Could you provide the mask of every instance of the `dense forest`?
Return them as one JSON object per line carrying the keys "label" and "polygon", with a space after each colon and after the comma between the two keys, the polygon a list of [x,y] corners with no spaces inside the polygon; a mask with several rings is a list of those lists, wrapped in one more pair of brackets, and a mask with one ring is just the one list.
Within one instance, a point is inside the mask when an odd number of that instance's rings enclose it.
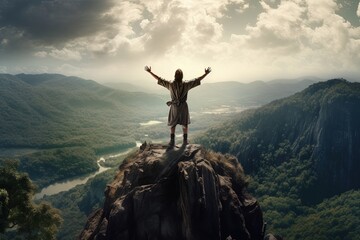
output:
{"label": "dense forest", "polygon": [[2,113],[0,120],[1,129],[0,136],[0,148],[34,147],[39,148],[48,148],[82,146],[88,146],[98,152],[104,152],[123,145],[133,144],[132,132],[144,118],[151,118],[165,115],[162,96],[143,93],[133,93],[116,90],[100,85],[94,81],[54,74],[30,75],[2,75],[0,77],[0,109]]}
{"label": "dense forest", "polygon": [[80,147],[70,147],[66,148],[63,148],[41,151],[19,157],[20,161],[21,170],[28,173],[31,176],[32,180],[36,182],[38,189],[44,187],[54,182],[68,178],[74,177],[95,171],[99,168],[96,162],[96,156],[94,151],[88,148]]}
{"label": "dense forest", "polygon": [[38,204],[34,203],[33,199],[35,187],[32,183],[27,174],[18,171],[18,162],[14,161],[5,161],[0,167],[0,239],[17,239],[40,240],[49,240],[56,239],[56,236],[58,229],[62,222],[59,210],[54,208],[47,203],[42,202]]}
{"label": "dense forest", "polygon": [[[90,180],[84,185],[80,185],[68,191],[59,193],[51,196],[45,196],[43,200],[50,202],[55,207],[61,210],[61,215],[64,220],[62,226],[61,226],[57,235],[57,239],[62,240],[72,239],[76,238],[84,227],[88,217],[94,210],[102,207],[104,199],[104,191],[107,184],[112,181],[116,173],[117,168],[112,169],[98,175],[94,178]],[[119,159],[115,159],[111,162],[115,165],[119,166],[123,158]]]}
{"label": "dense forest", "polygon": [[[0,121],[0,163],[9,158],[6,153],[10,148],[14,154],[9,154],[11,159],[14,155],[20,162],[20,170],[27,172],[36,184],[40,188],[57,181],[93,172],[98,169],[96,159],[98,155],[118,151],[135,146],[135,138],[141,135],[138,130],[139,122],[165,115],[162,96],[151,94],[126,92],[105,87],[93,81],[55,74],[46,74],[34,75],[22,74],[16,75],[0,74],[0,110],[1,114]],[[17,154],[24,148],[24,154]]]}
{"label": "dense forest", "polygon": [[360,147],[360,107],[360,83],[351,83],[342,79],[335,79],[314,84],[303,91],[287,98],[274,101],[262,107],[244,112],[221,126],[212,128],[197,138],[198,142],[216,151],[233,154],[238,157],[244,168],[246,173],[251,175],[250,189],[260,201],[263,207],[270,231],[281,233],[289,239],[353,239],[360,234],[360,228],[355,218],[359,210],[357,197],[360,181]]}

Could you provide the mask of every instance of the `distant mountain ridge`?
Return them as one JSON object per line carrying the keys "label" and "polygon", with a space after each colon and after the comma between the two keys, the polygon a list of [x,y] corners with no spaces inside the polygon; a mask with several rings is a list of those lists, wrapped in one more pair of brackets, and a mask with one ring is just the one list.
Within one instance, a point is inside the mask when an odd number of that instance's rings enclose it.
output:
{"label": "distant mountain ridge", "polygon": [[216,105],[220,102],[224,105],[234,106],[251,107],[263,105],[273,100],[289,96],[308,87],[308,86],[316,81],[313,79],[303,79],[295,81],[290,80],[278,81],[268,81],[270,82],[257,81],[248,83],[230,82],[206,83],[205,79],[202,85],[203,86],[193,89],[188,100],[193,102],[193,107],[200,108],[206,107],[210,104]]}
{"label": "distant mountain ridge", "polygon": [[[136,122],[140,122],[144,116],[150,117],[164,114],[163,99],[158,95],[143,93],[133,93],[116,90],[100,85],[94,81],[73,77],[69,77],[58,74],[37,74],[33,75],[25,74],[12,75],[6,74],[0,74],[0,109],[1,113],[0,122],[2,129],[0,133],[0,147],[52,147],[57,146],[86,144],[94,139],[99,145],[103,145],[100,140],[107,136],[114,134],[108,139],[110,143],[117,138],[121,143],[121,136],[127,135],[124,125],[136,127]],[[103,137],[99,138],[91,136],[92,132],[100,132]],[[94,131],[88,132],[89,126]]]}
{"label": "distant mountain ridge", "polygon": [[242,113],[235,119],[218,128],[210,129],[205,135],[198,138],[198,142],[221,152],[228,152],[237,156],[247,172],[254,174],[261,174],[272,166],[278,166],[295,158],[301,162],[311,161],[308,170],[312,171],[308,180],[312,182],[306,187],[302,186],[301,195],[308,200],[320,199],[360,187],[360,137],[360,83],[351,83],[342,79],[335,79],[314,84],[302,91],[287,98],[276,100],[262,107]]}
{"label": "distant mountain ridge", "polygon": [[[192,110],[197,111],[214,106],[219,106],[224,105],[249,107],[250,106],[259,106],[276,99],[289,96],[304,89],[310,85],[320,80],[320,79],[312,77],[307,78],[293,79],[279,79],[267,82],[261,81],[256,81],[248,83],[243,83],[235,81],[228,81],[212,83],[208,83],[206,79],[203,80],[201,86],[196,88],[192,89],[188,96],[188,101]],[[103,85],[116,89],[134,92],[142,92],[159,93],[168,96],[168,92],[156,85],[156,81],[152,80],[154,86],[150,89],[126,82],[118,82],[106,83]]]}
{"label": "distant mountain ridge", "polygon": [[[84,131],[90,127],[96,131],[101,130],[106,135],[106,131],[114,133],[114,129],[121,129],[116,131],[118,136],[127,136],[123,133],[129,129],[122,127],[120,123],[127,123],[134,126],[143,119],[167,116],[167,108],[164,103],[169,99],[168,92],[159,86],[158,94],[142,92],[128,92],[126,88],[119,90],[104,86],[92,80],[87,80],[72,76],[66,76],[59,74],[0,74],[0,109],[2,113],[0,120],[3,129],[0,133],[0,147],[53,147],[58,146],[86,144],[94,139],[98,140],[95,136],[84,140],[83,136],[89,135]],[[247,84],[235,82],[213,83],[205,83],[191,91],[188,100],[191,112],[204,112],[219,107],[228,106],[245,107],[261,105],[267,101],[291,94],[299,89],[305,88],[308,83],[300,80],[295,83],[282,83],[277,87],[273,84],[258,82]],[[117,137],[113,133],[112,140],[107,142],[114,142]],[[96,145],[108,145],[103,142]],[[103,123],[108,123],[105,129]],[[153,84],[156,88],[156,80]]]}

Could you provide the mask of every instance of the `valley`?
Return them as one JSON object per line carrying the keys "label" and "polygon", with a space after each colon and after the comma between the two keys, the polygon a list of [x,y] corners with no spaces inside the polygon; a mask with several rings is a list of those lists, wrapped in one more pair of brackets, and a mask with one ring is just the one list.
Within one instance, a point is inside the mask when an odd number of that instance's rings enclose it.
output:
{"label": "valley", "polygon": [[[351,85],[343,79],[314,84],[312,80],[304,80],[293,83],[277,81],[267,83],[259,82],[244,84],[235,82],[204,84],[189,94],[188,102],[191,116],[190,143],[200,143],[210,150],[236,155],[249,177],[249,189],[259,200],[271,231],[279,233],[294,239],[298,236],[305,239],[317,229],[311,228],[307,231],[300,226],[302,221],[311,222],[318,218],[318,214],[329,214],[339,201],[345,201],[343,208],[347,217],[353,219],[358,188],[356,179],[359,153],[353,152],[358,141],[358,100],[359,96],[358,85]],[[27,172],[37,187],[36,202],[44,200],[61,210],[64,222],[58,234],[59,239],[74,238],[82,228],[88,215],[95,209],[102,206],[105,186],[115,175],[116,170],[123,160],[144,142],[167,143],[170,131],[166,125],[168,109],[165,103],[169,98],[166,92],[155,93],[129,92],[103,86],[93,81],[53,74],[22,75],[0,75],[0,106],[2,114],[0,120],[0,164],[8,159],[18,159],[22,172]],[[329,224],[356,235],[358,228],[339,227],[334,223]],[[181,127],[177,127],[176,144],[182,143]],[[336,172],[338,168],[354,170],[345,174]],[[351,147],[347,147],[349,138],[352,142]],[[326,187],[325,182],[332,183]],[[334,145],[339,147],[334,151]],[[321,224],[328,224],[325,220]]]}

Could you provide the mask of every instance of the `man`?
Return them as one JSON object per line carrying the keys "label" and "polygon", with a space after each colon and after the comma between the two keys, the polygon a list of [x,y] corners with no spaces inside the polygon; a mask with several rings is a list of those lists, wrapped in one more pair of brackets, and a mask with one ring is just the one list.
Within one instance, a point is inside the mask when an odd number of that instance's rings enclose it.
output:
{"label": "man", "polygon": [[188,144],[188,124],[190,124],[190,117],[187,102],[187,94],[189,90],[201,84],[201,80],[211,72],[211,68],[209,67],[205,69],[205,73],[201,76],[190,81],[182,81],[183,77],[182,69],[177,69],[175,73],[174,81],[168,81],[158,76],[151,71],[151,67],[145,66],[145,70],[151,74],[157,81],[158,79],[158,84],[166,88],[170,91],[171,101],[167,102],[167,104],[170,108],[168,118],[168,126],[170,126],[170,132],[171,130],[169,146],[172,147],[175,145],[175,133],[176,125],[178,124],[182,125],[183,129],[183,143],[184,145]]}

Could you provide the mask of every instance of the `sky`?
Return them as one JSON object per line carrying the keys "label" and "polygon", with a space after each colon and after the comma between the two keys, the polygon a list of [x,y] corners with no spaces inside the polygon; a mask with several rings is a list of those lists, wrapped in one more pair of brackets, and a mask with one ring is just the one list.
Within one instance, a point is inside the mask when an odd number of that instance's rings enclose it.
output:
{"label": "sky", "polygon": [[173,79],[175,69],[182,68],[186,80],[202,75],[205,67],[211,66],[213,71],[207,78],[207,82],[232,81],[249,82],[257,80],[290,79],[312,76],[328,79],[338,77],[348,77],[360,79],[360,7],[359,0],[196,0],[136,0],[130,1],[108,0],[0,0],[0,73],[57,73],[81,77],[102,82],[127,82],[142,84],[148,81],[150,77],[144,70],[144,65],[149,65],[155,73],[169,80]]}

